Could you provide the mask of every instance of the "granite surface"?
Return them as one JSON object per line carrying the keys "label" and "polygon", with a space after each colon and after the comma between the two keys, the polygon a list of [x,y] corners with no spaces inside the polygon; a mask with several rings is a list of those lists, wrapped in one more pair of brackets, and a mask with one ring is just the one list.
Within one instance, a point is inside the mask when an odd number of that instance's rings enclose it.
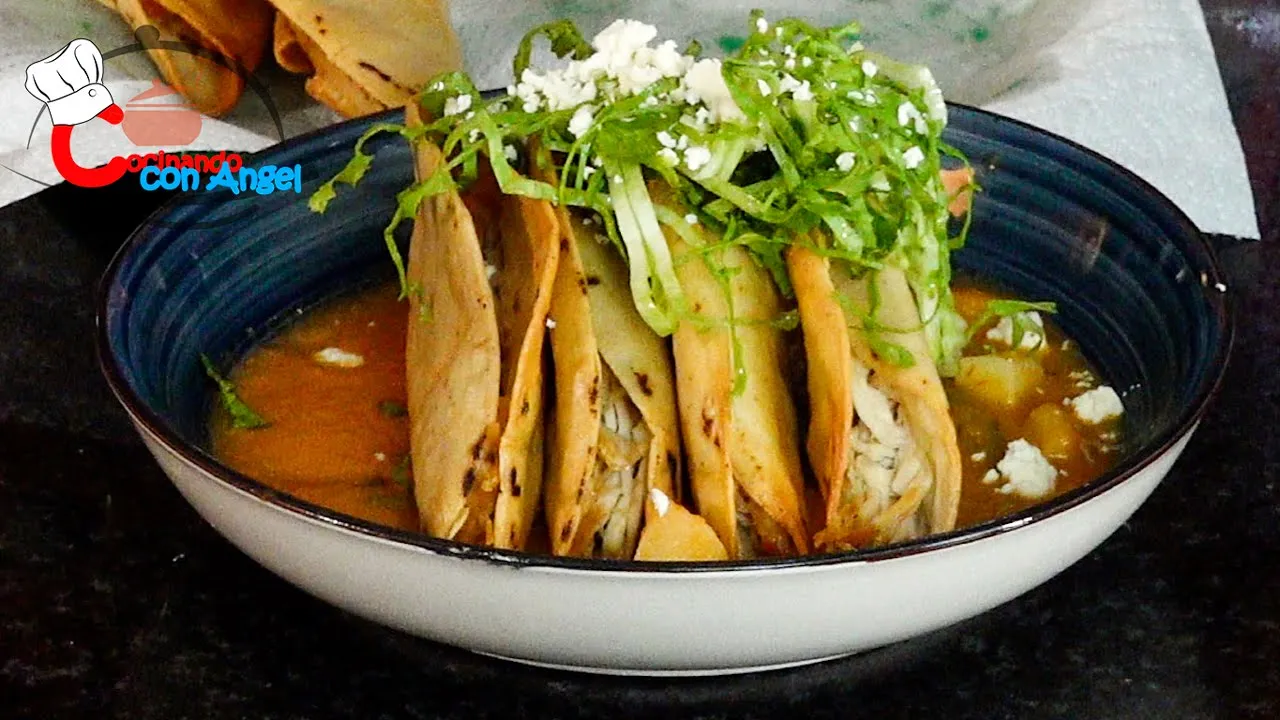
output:
{"label": "granite surface", "polygon": [[97,277],[126,232],[156,199],[121,191],[82,192],[62,186],[0,211],[0,468],[0,718],[227,719],[622,717],[766,717],[794,713],[813,718],[1280,718],[1280,373],[1280,288],[1265,270],[1280,263],[1280,54],[1280,3],[1206,0],[1206,12],[1249,161],[1265,241],[1224,248],[1239,320],[1232,367],[1216,404],[1173,472],[1132,520],[1095,552],[1050,582],[1012,602],[949,630],[850,659],[795,670],[717,680],[646,680],[601,678],[525,668],[414,639],[354,618],[292,588],[233,549],[191,511],[147,454],[101,380],[94,355],[92,310]]}

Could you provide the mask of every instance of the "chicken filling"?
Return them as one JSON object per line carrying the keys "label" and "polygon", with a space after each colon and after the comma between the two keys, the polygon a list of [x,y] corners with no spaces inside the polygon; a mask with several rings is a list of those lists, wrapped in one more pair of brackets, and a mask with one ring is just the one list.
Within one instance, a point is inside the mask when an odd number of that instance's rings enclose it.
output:
{"label": "chicken filling", "polygon": [[798,554],[794,543],[784,527],[780,524],[761,506],[753,500],[739,487],[736,502],[736,525],[740,557],[745,559],[763,557],[788,556]]}
{"label": "chicken filling", "polygon": [[908,432],[901,406],[876,384],[876,379],[866,367],[856,366],[853,375],[853,400],[856,419],[850,431],[849,462],[841,499],[842,509],[852,516],[856,516],[873,530],[878,542],[892,542],[918,537],[927,532],[919,511],[932,484],[931,472],[921,449]]}
{"label": "chicken filling", "polygon": [[644,504],[649,449],[652,436],[639,410],[612,372],[602,363],[601,386],[602,415],[594,487],[595,508],[592,517],[595,522],[585,529],[592,532],[593,556],[630,559],[637,545]]}

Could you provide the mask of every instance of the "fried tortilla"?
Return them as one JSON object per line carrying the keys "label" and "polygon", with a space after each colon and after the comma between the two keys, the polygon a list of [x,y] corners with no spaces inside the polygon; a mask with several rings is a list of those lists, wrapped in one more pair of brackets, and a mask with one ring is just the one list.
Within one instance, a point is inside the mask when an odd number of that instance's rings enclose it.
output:
{"label": "fried tortilla", "polygon": [[346,117],[355,117],[374,113],[383,109],[384,105],[372,96],[347,74],[333,64],[308,35],[297,30],[284,14],[276,13],[273,36],[273,52],[278,64],[287,71],[308,76],[304,88],[316,100]]}
{"label": "fried tortilla", "polygon": [[461,68],[461,51],[450,22],[447,4],[441,0],[384,0],[374,3],[357,0],[271,0],[279,13],[275,23],[274,53],[283,68],[310,75],[305,87],[312,96],[345,116],[354,116],[403,105],[436,74]]}
{"label": "fried tortilla", "polygon": [[[104,4],[116,10],[134,30],[145,25],[155,26],[159,31],[161,40],[180,41],[207,52],[196,54],[160,49],[147,52],[168,84],[185,97],[200,111],[212,116],[221,116],[236,106],[246,84],[242,73],[255,71],[263,58],[272,27],[272,7],[264,0],[221,0],[215,3],[204,0],[100,0]],[[225,67],[209,57],[215,53],[237,67]]]}
{"label": "fried tortilla", "polygon": [[[673,336],[678,401],[691,486],[697,509],[718,535],[731,559],[804,554],[809,547],[796,414],[784,377],[783,331],[773,324],[782,314],[781,298],[768,272],[753,261],[742,246],[711,250],[706,259],[668,228],[666,234],[676,265],[677,275],[693,317],[682,321]],[[735,367],[742,369],[745,388],[735,394]],[[707,246],[715,241],[702,226],[695,226]],[[721,269],[727,277],[727,290],[711,268]],[[728,322],[732,306],[734,321],[732,330]],[[662,192],[650,191],[660,203]]]}
{"label": "fried tortilla", "polygon": [[[408,260],[410,312],[406,352],[407,386],[415,496],[424,531],[438,537],[508,549],[524,549],[539,506],[543,469],[543,349],[547,318],[559,256],[559,227],[550,204],[516,196],[498,196],[494,215],[474,218],[460,194],[450,191],[423,200],[415,220]],[[417,178],[430,177],[443,164],[440,150],[427,141],[415,146]],[[417,107],[411,104],[406,115],[411,126],[423,122]]]}
{"label": "fried tortilla", "polygon": [[642,524],[656,519],[654,506],[646,500],[655,489],[667,497],[677,497],[680,470],[674,372],[666,344],[641,318],[630,295],[626,263],[591,227],[562,207],[560,261],[550,312],[555,326],[550,332],[555,371],[556,401],[545,498],[546,514],[554,554],[629,559],[635,555]]}
{"label": "fried tortilla", "polygon": [[[811,412],[807,451],[825,501],[825,528],[814,536],[815,548],[834,551],[879,545],[951,530],[955,525],[961,491],[961,459],[947,398],[923,333],[913,294],[901,269],[888,267],[854,277],[848,269],[799,244],[788,248],[787,260],[799,307],[807,360]],[[903,349],[909,356],[910,365],[878,354],[872,346]],[[872,343],[865,318],[875,319],[875,339],[885,344]]]}

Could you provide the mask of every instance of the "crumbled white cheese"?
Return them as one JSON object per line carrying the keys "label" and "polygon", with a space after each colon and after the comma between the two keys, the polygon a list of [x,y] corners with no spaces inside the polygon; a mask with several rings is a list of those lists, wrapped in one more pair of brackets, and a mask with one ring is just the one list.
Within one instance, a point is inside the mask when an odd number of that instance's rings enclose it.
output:
{"label": "crumbled white cheese", "polygon": [[466,111],[472,106],[472,98],[469,94],[466,94],[446,99],[444,109],[445,116],[457,115]]}
{"label": "crumbled white cheese", "polygon": [[759,33],[763,34],[768,32],[769,27],[769,23],[762,17],[756,19],[756,28]]}
{"label": "crumbled white cheese", "polygon": [[667,131],[663,130],[656,133],[656,138],[661,145],[665,148],[674,148],[676,144],[676,141]]}
{"label": "crumbled white cheese", "polygon": [[661,490],[655,487],[650,489],[650,498],[656,511],[658,517],[662,517],[669,512],[671,503],[670,498]]}
{"label": "crumbled white cheese", "polygon": [[795,58],[787,58],[784,62],[784,68],[788,70],[794,70],[796,66]]}
{"label": "crumbled white cheese", "polygon": [[580,106],[575,112],[571,118],[568,127],[569,132],[576,137],[580,137],[585,134],[592,124],[594,117],[594,109],[590,104]]}
{"label": "crumbled white cheese", "polygon": [[903,162],[907,169],[914,169],[920,166],[923,162],[925,158],[924,152],[917,146],[913,146],[903,153]]}
{"label": "crumbled white cheese", "polygon": [[762,97],[768,97],[772,92],[770,87],[768,83],[762,78],[757,80],[758,89]]}
{"label": "crumbled white cheese", "polygon": [[386,457],[385,453],[379,452],[375,452],[374,455],[375,460],[379,462],[386,462]]}
{"label": "crumbled white cheese", "polygon": [[864,60],[861,66],[864,74],[869,78],[873,78],[878,72],[878,67],[872,60]]}
{"label": "crumbled white cheese", "polygon": [[486,279],[492,281],[493,277],[494,277],[498,270],[495,265],[486,263],[485,267]]}
{"label": "crumbled white cheese", "polygon": [[545,322],[546,329],[555,329],[557,325],[555,321],[552,318],[548,317]]}
{"label": "crumbled white cheese", "polygon": [[791,93],[794,99],[798,101],[804,101],[813,100],[813,96],[809,81],[800,81],[791,75],[784,73],[779,83],[779,93],[784,94]]}
{"label": "crumbled white cheese", "polygon": [[802,67],[808,68],[812,65],[813,61],[811,57],[806,56],[801,58],[801,63]]}
{"label": "crumbled white cheese", "polygon": [[984,335],[987,339],[1013,348],[1015,323],[1023,328],[1023,333],[1017,349],[1028,350],[1034,350],[1042,346],[1044,339],[1044,322],[1042,317],[1037,311],[1024,311],[1011,316],[1002,317],[998,323]]}
{"label": "crumbled white cheese", "polygon": [[512,144],[504,144],[503,150],[504,156],[508,162],[515,162],[518,158],[518,151]]}
{"label": "crumbled white cheese", "polygon": [[525,111],[533,112],[543,108],[553,111],[569,109],[598,99],[600,81],[610,79],[609,90],[613,97],[634,95],[661,79],[683,76],[694,62],[694,58],[678,53],[672,40],[655,47],[648,47],[658,32],[655,27],[638,21],[619,19],[604,29],[592,40],[593,54],[586,59],[571,61],[564,67],[542,73],[526,68],[515,87],[515,96],[522,101]]}
{"label": "crumbled white cheese", "polygon": [[983,476],[982,481],[985,484],[993,484],[999,480],[1000,476],[999,471],[994,468],[990,468]]}
{"label": "crumbled white cheese", "polygon": [[986,454],[984,451],[980,451],[974,453],[970,456],[972,461],[976,462],[980,462],[986,458]]}
{"label": "crumbled white cheese", "polygon": [[663,147],[657,154],[669,165],[673,167],[679,164],[679,157],[673,149]]}
{"label": "crumbled white cheese", "polygon": [[711,159],[711,153],[708,148],[701,146],[692,146],[685,150],[684,155],[685,163],[690,170],[695,172],[707,164]]}
{"label": "crumbled white cheese", "polygon": [[336,347],[328,347],[313,353],[313,360],[321,364],[350,369],[362,366],[365,362],[363,356],[345,351]]}
{"label": "crumbled white cheese", "polygon": [[899,126],[904,127],[910,125],[915,132],[919,134],[925,134],[928,129],[927,124],[924,117],[916,106],[911,101],[905,101],[899,105],[897,112],[897,119]]}
{"label": "crumbled white cheese", "polygon": [[697,215],[693,213],[689,213],[683,218],[686,222],[692,225],[696,225],[699,221]]}
{"label": "crumbled white cheese", "polygon": [[[1053,491],[1058,472],[1036,446],[1023,439],[1018,439],[1009,443],[1005,456],[998,462],[994,471],[1006,482],[996,490],[1004,494],[1017,494],[1030,499],[1037,499],[1047,495]],[[989,484],[995,481],[987,479],[993,471],[989,471],[983,481]]]}
{"label": "crumbled white cheese", "polygon": [[855,162],[855,154],[852,152],[845,152],[836,157],[836,162],[837,168],[842,172],[848,173],[853,169]]}
{"label": "crumbled white cheese", "polygon": [[1096,424],[1121,415],[1124,409],[1123,404],[1119,396],[1111,386],[1101,386],[1088,391],[1077,397],[1070,399],[1070,403],[1078,417],[1085,422],[1092,424]]}

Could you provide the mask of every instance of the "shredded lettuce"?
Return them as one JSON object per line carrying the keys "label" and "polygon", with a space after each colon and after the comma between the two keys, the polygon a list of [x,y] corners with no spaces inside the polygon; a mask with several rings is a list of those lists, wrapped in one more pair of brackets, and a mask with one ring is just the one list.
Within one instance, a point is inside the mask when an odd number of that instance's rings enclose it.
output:
{"label": "shredded lettuce", "polygon": [[982,313],[972,324],[964,336],[965,345],[972,340],[976,333],[997,318],[1010,317],[1013,321],[1012,347],[1016,348],[1021,346],[1023,336],[1030,331],[1042,333],[1044,328],[1036,327],[1027,327],[1028,323],[1022,319],[1024,313],[1034,311],[1048,313],[1056,313],[1056,304],[1052,302],[1034,302],[1009,299],[994,299],[987,302]]}
{"label": "shredded lettuce", "polygon": [[211,359],[201,352],[200,358],[206,374],[217,386],[221,403],[224,409],[228,412],[233,428],[242,429],[258,429],[268,427],[270,423],[240,398],[236,392],[233,384],[219,373]]}
{"label": "shredded lettuce", "polygon": [[[429,83],[417,99],[430,121],[417,130],[391,124],[375,126],[358,143],[351,163],[312,197],[312,208],[322,212],[343,185],[358,182],[373,161],[363,145],[375,133],[397,133],[412,142],[436,142],[447,160],[440,172],[401,192],[385,240],[404,284],[404,268],[392,234],[399,223],[414,216],[421,199],[473,181],[481,161],[489,163],[502,191],[592,211],[602,220],[603,232],[628,262],[633,299],[641,316],[659,335],[668,335],[690,317],[663,229],[689,238],[688,213],[726,243],[743,246],[788,296],[791,290],[783,253],[790,244],[807,243],[861,275],[889,265],[903,268],[916,298],[922,328],[941,372],[952,375],[968,332],[952,301],[950,251],[963,245],[967,223],[956,236],[949,235],[948,197],[939,177],[945,158],[964,158],[941,140],[947,109],[929,70],[872,53],[856,42],[862,30],[856,23],[821,29],[794,18],[757,26],[758,11],[750,17],[751,34],[733,55],[717,62],[724,97],[701,97],[714,91],[691,80],[695,66],[707,69],[695,46],[676,59],[647,43],[618,70],[617,44],[631,41],[613,25],[589,44],[570,20],[536,27],[522,40],[513,63],[518,83],[504,96],[485,102],[465,74],[447,73]],[[508,156],[530,161],[523,150],[536,138],[559,181],[554,185],[531,179]],[[538,40],[547,40],[553,53],[569,62],[568,69],[543,71],[529,64]],[[637,85],[632,66],[663,53],[667,59],[641,68],[652,76]],[[670,186],[670,200],[656,203],[648,185],[655,180]]]}

